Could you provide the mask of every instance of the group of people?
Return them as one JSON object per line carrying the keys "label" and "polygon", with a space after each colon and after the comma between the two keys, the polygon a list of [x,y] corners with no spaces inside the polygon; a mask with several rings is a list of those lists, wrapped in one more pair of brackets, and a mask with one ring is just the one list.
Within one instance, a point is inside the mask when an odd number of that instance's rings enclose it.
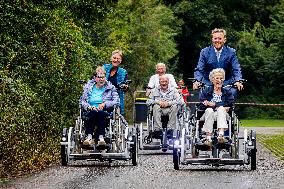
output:
{"label": "group of people", "polygon": [[[218,142],[224,142],[224,132],[228,127],[227,123],[228,113],[227,113],[237,97],[237,90],[243,89],[241,68],[237,58],[235,50],[225,44],[226,40],[226,30],[215,28],[211,33],[212,41],[212,45],[201,50],[197,66],[194,72],[195,81],[192,88],[195,90],[200,88],[202,83],[210,87],[200,91],[199,98],[201,103],[200,107],[206,111],[201,119],[205,121],[203,129],[206,134],[206,143],[210,146],[214,120],[217,121],[218,135]],[[124,115],[124,91],[119,89],[119,85],[127,80],[128,75],[126,70],[119,66],[122,60],[122,55],[121,51],[117,50],[112,53],[111,58],[112,64],[107,64],[97,68],[91,80],[84,86],[84,90],[82,98],[82,106],[87,113],[88,120],[86,124],[86,131],[87,137],[84,143],[89,144],[93,143],[93,134],[96,125],[97,127],[94,137],[99,146],[105,144],[103,137],[105,133],[105,118],[107,115],[106,111],[119,105],[121,114]],[[178,108],[186,105],[189,94],[188,90],[183,80],[176,83],[173,75],[166,73],[166,66],[163,62],[156,65],[156,74],[150,77],[146,93],[148,97],[146,104],[153,107],[153,113],[155,128],[158,129],[162,128],[161,116],[165,115],[169,116],[168,127],[173,129],[176,123]],[[234,84],[237,88],[231,87],[225,88],[225,86]],[[125,88],[129,88],[126,84]]]}

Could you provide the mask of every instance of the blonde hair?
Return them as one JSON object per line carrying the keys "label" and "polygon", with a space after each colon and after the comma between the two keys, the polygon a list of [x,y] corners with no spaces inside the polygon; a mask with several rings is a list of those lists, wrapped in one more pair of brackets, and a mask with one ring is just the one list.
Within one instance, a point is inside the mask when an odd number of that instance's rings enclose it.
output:
{"label": "blonde hair", "polygon": [[213,79],[216,73],[221,73],[223,76],[224,81],[225,79],[225,72],[223,68],[215,68],[217,69],[213,69],[209,74],[209,79],[212,83],[213,81]]}
{"label": "blonde hair", "polygon": [[157,63],[155,67],[156,67],[156,70],[158,67],[162,67],[166,68],[166,65],[165,64],[160,62],[161,63]]}
{"label": "blonde hair", "polygon": [[119,54],[122,59],[123,55],[121,50],[120,50],[115,50],[111,53],[111,57],[116,54]]}
{"label": "blonde hair", "polygon": [[218,28],[216,28],[211,31],[211,36],[215,33],[223,33],[226,38],[226,30]]}
{"label": "blonde hair", "polygon": [[106,72],[103,66],[98,66],[94,72],[93,73],[93,77],[97,75],[99,72],[104,74],[105,76],[106,74]]}

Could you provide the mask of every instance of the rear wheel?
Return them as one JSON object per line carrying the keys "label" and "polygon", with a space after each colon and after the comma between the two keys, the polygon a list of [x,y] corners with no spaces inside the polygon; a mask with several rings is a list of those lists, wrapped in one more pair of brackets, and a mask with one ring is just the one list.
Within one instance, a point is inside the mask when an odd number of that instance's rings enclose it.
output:
{"label": "rear wheel", "polygon": [[179,154],[178,149],[174,148],[173,151],[173,158],[174,168],[175,170],[179,170],[180,159],[180,155]]}

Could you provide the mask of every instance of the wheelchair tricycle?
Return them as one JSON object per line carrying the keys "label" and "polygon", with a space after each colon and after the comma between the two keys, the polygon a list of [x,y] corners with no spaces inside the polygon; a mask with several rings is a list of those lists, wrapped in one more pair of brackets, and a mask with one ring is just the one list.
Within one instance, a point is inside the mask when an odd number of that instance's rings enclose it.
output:
{"label": "wheelchair tricycle", "polygon": [[194,165],[198,165],[198,164],[218,166],[225,165],[250,165],[252,170],[256,170],[256,132],[253,130],[248,131],[247,129],[244,129],[243,134],[240,131],[240,123],[236,114],[233,106],[231,109],[228,113],[229,113],[229,118],[227,121],[228,125],[228,129],[224,135],[226,139],[226,143],[218,143],[217,134],[217,125],[215,120],[213,127],[212,144],[213,145],[209,146],[204,144],[204,140],[205,136],[202,130],[203,125],[204,121],[200,119],[204,112],[204,110],[200,110],[198,105],[196,105],[195,111],[190,117],[189,127],[184,127],[181,131],[174,139],[173,158],[174,169],[179,171],[180,164],[185,165],[191,164]]}
{"label": "wheelchair tricycle", "polygon": [[173,137],[177,135],[181,128],[182,128],[189,123],[189,110],[184,108],[183,110],[180,105],[178,110],[176,127],[175,129],[168,129],[167,124],[169,117],[167,116],[161,116],[162,125],[162,129],[155,130],[154,125],[153,112],[151,106],[149,108],[146,103],[147,99],[145,96],[146,91],[135,91],[134,96],[134,101],[135,99],[134,106],[134,127],[136,128],[138,135],[138,145],[140,150],[161,150],[165,152],[173,149]]}
{"label": "wheelchair tricycle", "polygon": [[124,160],[126,161],[131,160],[133,165],[136,166],[137,164],[138,155],[137,134],[134,129],[130,128],[129,127],[127,122],[124,118],[119,112],[119,107],[115,107],[112,111],[108,112],[107,121],[105,132],[104,140],[107,144],[99,147],[94,144],[88,145],[84,145],[84,141],[86,138],[85,127],[85,123],[87,118],[86,113],[79,104],[79,114],[76,120],[74,127],[64,128],[62,132],[61,141],[61,164],[65,166],[72,162],[70,161],[81,160],[91,160],[104,162],[106,161],[110,163],[114,160]]}

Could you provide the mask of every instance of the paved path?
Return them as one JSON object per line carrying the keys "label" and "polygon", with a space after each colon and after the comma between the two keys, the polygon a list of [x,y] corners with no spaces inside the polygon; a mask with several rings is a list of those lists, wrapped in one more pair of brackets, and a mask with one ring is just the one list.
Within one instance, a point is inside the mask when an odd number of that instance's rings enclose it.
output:
{"label": "paved path", "polygon": [[252,130],[251,129],[256,131],[257,134],[275,134],[284,133],[284,127],[244,127],[248,129],[248,130]]}

